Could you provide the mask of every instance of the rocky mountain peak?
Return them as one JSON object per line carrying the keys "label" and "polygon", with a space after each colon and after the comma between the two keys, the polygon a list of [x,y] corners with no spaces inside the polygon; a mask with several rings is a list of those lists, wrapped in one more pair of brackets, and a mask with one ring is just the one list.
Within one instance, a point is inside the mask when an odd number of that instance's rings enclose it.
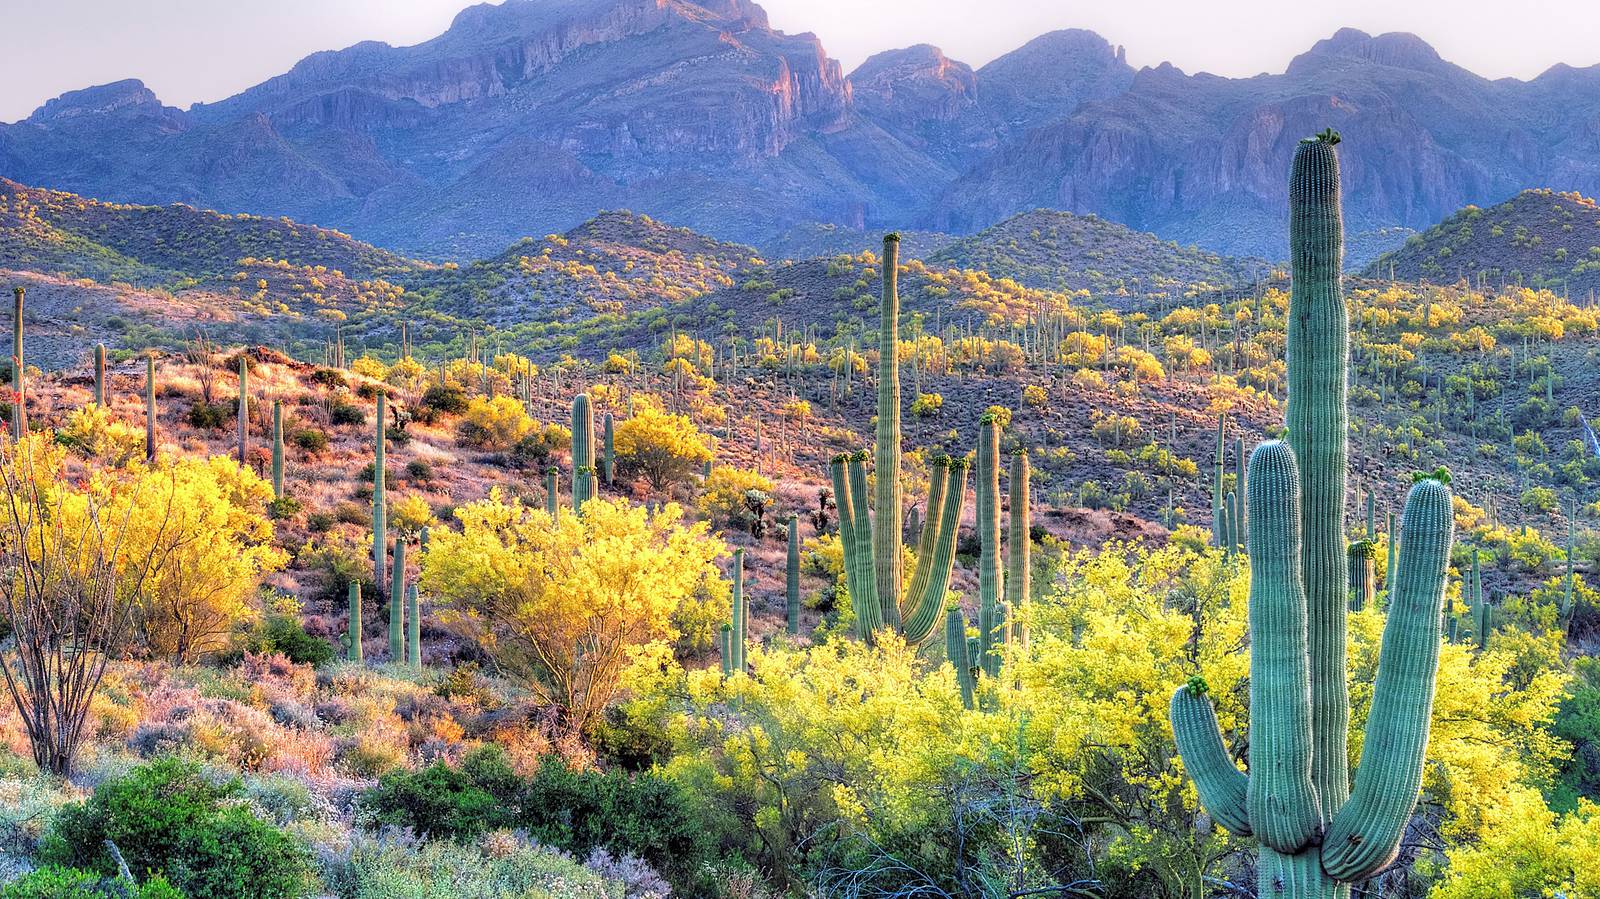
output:
{"label": "rocky mountain peak", "polygon": [[883,52],[871,56],[849,76],[856,105],[870,115],[881,114],[893,117],[896,109],[915,108],[923,118],[949,119],[977,102],[977,83],[974,71],[964,63],[949,59],[940,48],[926,43]]}
{"label": "rocky mountain peak", "polygon": [[1290,76],[1312,70],[1332,60],[1357,60],[1397,68],[1427,71],[1454,67],[1444,61],[1432,46],[1414,33],[1394,32],[1374,36],[1355,28],[1342,28],[1329,38],[1320,41],[1309,50],[1292,61],[1287,71]]}
{"label": "rocky mountain peak", "polygon": [[139,79],[128,79],[68,92],[48,101],[30,116],[29,121],[34,123],[55,122],[79,117],[135,114],[142,113],[160,113],[167,110],[153,92]]}

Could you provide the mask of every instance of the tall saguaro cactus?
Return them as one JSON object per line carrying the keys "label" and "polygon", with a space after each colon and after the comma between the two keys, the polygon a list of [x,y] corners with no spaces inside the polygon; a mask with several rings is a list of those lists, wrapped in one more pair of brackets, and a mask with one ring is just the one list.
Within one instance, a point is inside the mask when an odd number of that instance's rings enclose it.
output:
{"label": "tall saguaro cactus", "polygon": [[1293,286],[1289,316],[1289,442],[1271,441],[1255,449],[1248,466],[1250,677],[1250,774],[1239,771],[1225,745],[1202,680],[1196,677],[1174,694],[1170,711],[1177,745],[1204,806],[1218,824],[1236,834],[1259,838],[1258,895],[1280,899],[1348,899],[1351,883],[1367,879],[1392,862],[1420,787],[1438,663],[1445,578],[1454,533],[1448,477],[1417,477],[1405,504],[1373,699],[1353,793],[1349,787],[1348,746],[1349,703],[1345,671],[1347,557],[1343,531],[1345,484],[1345,373],[1349,330],[1340,287],[1342,240],[1335,133],[1329,132],[1302,143],[1296,155],[1291,190]]}
{"label": "tall saguaro cactus", "polygon": [[146,434],[145,444],[147,461],[154,462],[157,451],[156,428],[155,367],[155,360],[153,355],[147,355],[145,394]]}
{"label": "tall saguaro cactus", "polygon": [[20,441],[27,433],[25,402],[25,379],[24,330],[23,317],[25,292],[23,287],[13,287],[14,304],[12,372],[12,398],[11,429],[13,439]]}
{"label": "tall saguaro cactus", "polygon": [[926,643],[937,630],[953,567],[956,532],[965,507],[967,463],[941,456],[931,460],[926,522],[919,533],[917,559],[909,581],[903,584],[901,550],[904,519],[900,495],[901,443],[898,376],[898,301],[896,281],[898,236],[891,233],[884,238],[884,283],[880,309],[880,353],[876,461],[875,516],[869,512],[865,450],[836,456],[829,467],[838,510],[840,537],[844,552],[846,581],[861,638],[870,641],[881,627],[895,628],[912,646]]}
{"label": "tall saguaro cactus", "polygon": [[581,513],[582,507],[594,494],[595,469],[593,409],[587,393],[579,393],[574,399],[572,405],[572,437],[571,448],[573,467],[573,511]]}
{"label": "tall saguaro cactus", "polygon": [[979,442],[977,456],[977,527],[980,541],[979,580],[980,604],[979,613],[980,667],[986,675],[997,677],[1001,662],[1001,648],[1007,641],[1006,611],[999,602],[1004,580],[1000,551],[999,446],[999,423],[994,413],[986,412],[980,419]]}
{"label": "tall saguaro cactus", "polygon": [[608,487],[614,486],[615,462],[614,420],[612,413],[608,412],[603,416],[602,474],[604,482]]}
{"label": "tall saguaro cactus", "polygon": [[387,554],[386,550],[385,443],[386,394],[380,390],[377,395],[374,452],[372,524],[372,546],[374,569],[374,584],[380,601],[384,595]]}
{"label": "tall saguaro cactus", "polygon": [[389,631],[389,642],[390,662],[397,664],[404,662],[406,658],[405,557],[405,543],[403,539],[397,538],[394,545],[393,560],[393,572],[390,584],[389,603],[390,614]]}
{"label": "tall saguaro cactus", "polygon": [[1005,602],[1010,628],[1010,642],[1025,646],[1028,641],[1023,609],[1029,600],[1031,591],[1031,538],[1030,465],[1028,453],[1020,450],[1012,457],[1008,481],[1010,511],[1009,515],[1007,541],[1007,569],[1005,579]]}
{"label": "tall saguaro cactus", "polygon": [[95,404],[103,409],[106,404],[106,352],[104,344],[96,344],[93,358],[94,376],[93,395]]}
{"label": "tall saguaro cactus", "polygon": [[800,556],[799,523],[798,515],[792,514],[788,518],[787,537],[786,580],[786,630],[791,636],[799,633],[800,603]]}
{"label": "tall saguaro cactus", "polygon": [[744,549],[736,549],[733,554],[731,568],[732,582],[729,639],[726,662],[729,673],[745,671],[746,627],[747,615],[744,591]]}
{"label": "tall saguaro cactus", "polygon": [[[248,390],[248,353],[241,351],[238,364],[237,431],[237,461],[240,466],[247,465],[249,407]],[[380,429],[382,424],[380,419]]]}

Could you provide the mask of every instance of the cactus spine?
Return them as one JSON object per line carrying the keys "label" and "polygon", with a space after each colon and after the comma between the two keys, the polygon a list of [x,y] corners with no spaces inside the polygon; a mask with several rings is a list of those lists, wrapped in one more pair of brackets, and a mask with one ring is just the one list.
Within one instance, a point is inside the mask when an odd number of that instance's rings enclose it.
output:
{"label": "cactus spine", "polygon": [[14,346],[12,360],[12,398],[11,427],[13,439],[20,441],[27,433],[27,427],[25,405],[25,371],[23,311],[24,307],[24,288],[16,286],[13,290],[14,302]]}
{"label": "cactus spine", "polygon": [[[880,503],[876,523],[869,512],[865,450],[836,456],[829,467],[838,514],[840,537],[844,552],[846,583],[856,618],[859,637],[870,642],[881,627],[893,625],[912,646],[924,644],[935,634],[953,566],[956,531],[964,510],[967,463],[938,456],[930,464],[928,519],[918,537],[919,552],[910,578],[902,591],[900,560],[903,520],[900,499],[900,448],[898,369],[898,300],[895,280],[898,236],[885,236],[885,280],[880,309],[880,386],[878,402],[876,502]],[[880,595],[880,583],[892,591]]]}
{"label": "cactus spine", "polygon": [[1194,678],[1172,696],[1172,723],[1180,753],[1212,818],[1235,834],[1259,836],[1258,894],[1283,899],[1348,899],[1351,883],[1367,879],[1391,862],[1418,794],[1437,670],[1445,577],[1453,534],[1452,500],[1444,478],[1418,477],[1406,501],[1372,708],[1353,794],[1349,789],[1345,639],[1347,560],[1343,535],[1348,327],[1340,285],[1342,242],[1334,132],[1301,143],[1295,158],[1291,197],[1293,283],[1288,331],[1289,394],[1287,411],[1289,442],[1265,442],[1250,457],[1247,490],[1250,547],[1251,719],[1249,776],[1235,766],[1224,744],[1202,680]]}
{"label": "cactus spine", "polygon": [[98,406],[104,408],[106,404],[106,352],[104,344],[96,344],[94,354],[94,403]]}
{"label": "cactus spine", "polygon": [[283,412],[281,399],[275,399],[273,407],[272,458],[272,485],[275,499],[282,499],[284,495],[284,457],[283,434]]}
{"label": "cactus spine", "polygon": [[1010,511],[1008,534],[1007,570],[1004,584],[1007,614],[1010,625],[1010,640],[1020,646],[1027,646],[1026,622],[1022,613],[1031,596],[1031,520],[1030,493],[1030,461],[1026,451],[1019,451],[1012,457],[1008,482]]}
{"label": "cactus spine", "polygon": [[791,635],[797,635],[799,631],[800,605],[800,556],[799,523],[798,515],[791,514],[788,521],[786,572],[786,631]]}
{"label": "cactus spine", "polygon": [[385,595],[386,555],[385,438],[386,395],[381,391],[377,394],[376,417],[376,431],[374,445],[372,528],[372,547],[374,567],[374,584],[379,600]]}
{"label": "cactus spine", "polygon": [[348,661],[362,663],[364,659],[362,645],[362,602],[361,587],[359,581],[354,581],[349,584],[348,593],[348,617],[346,639]]}
{"label": "cactus spine", "polygon": [[247,465],[249,404],[248,397],[248,354],[241,350],[238,366],[237,433],[237,453],[239,466]]}
{"label": "cactus spine", "polygon": [[593,443],[594,425],[592,407],[587,393],[580,393],[574,398],[572,406],[572,441],[571,448],[573,464],[573,510],[581,513],[582,507],[594,494],[595,458]]}
{"label": "cactus spine", "polygon": [[146,453],[147,461],[154,462],[157,453],[156,430],[155,371],[155,360],[153,354],[146,357],[147,365],[145,390],[146,420]]}
{"label": "cactus spine", "polygon": [[608,411],[603,418],[603,432],[602,471],[604,482],[608,487],[614,485],[615,461],[614,438],[614,423],[612,414]]}

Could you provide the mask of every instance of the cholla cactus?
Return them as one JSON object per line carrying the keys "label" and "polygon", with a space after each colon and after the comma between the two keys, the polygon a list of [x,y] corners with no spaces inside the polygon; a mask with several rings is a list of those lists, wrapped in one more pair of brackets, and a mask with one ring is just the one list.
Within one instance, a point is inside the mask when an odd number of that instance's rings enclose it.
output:
{"label": "cholla cactus", "polygon": [[1346,675],[1347,550],[1344,535],[1348,322],[1340,284],[1342,245],[1336,136],[1327,132],[1299,146],[1291,186],[1293,288],[1289,317],[1288,443],[1273,441],[1259,446],[1250,458],[1247,489],[1251,575],[1249,606],[1251,637],[1249,775],[1239,771],[1228,752],[1201,679],[1195,678],[1173,695],[1171,713],[1175,739],[1204,806],[1215,821],[1233,833],[1259,837],[1258,894],[1283,899],[1345,899],[1352,883],[1370,878],[1393,861],[1420,787],[1438,663],[1445,577],[1454,531],[1448,475],[1419,476],[1406,501],[1376,684],[1354,791],[1349,790],[1348,743],[1349,702]]}

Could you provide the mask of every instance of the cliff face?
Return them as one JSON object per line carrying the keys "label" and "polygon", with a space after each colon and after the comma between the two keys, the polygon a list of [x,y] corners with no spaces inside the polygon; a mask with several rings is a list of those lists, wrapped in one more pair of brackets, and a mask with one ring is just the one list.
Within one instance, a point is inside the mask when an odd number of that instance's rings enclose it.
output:
{"label": "cliff face", "polygon": [[370,42],[310,56],[287,72],[225,100],[182,111],[165,106],[137,80],[90,88],[51,100],[25,121],[0,127],[0,176],[112,200],[193,204],[315,221],[412,254],[463,256],[490,253],[519,237],[564,230],[602,208],[626,207],[723,237],[762,243],[812,221],[854,228],[922,228],[968,233],[1037,206],[1093,214],[1229,253],[1282,257],[1283,177],[1297,138],[1330,126],[1343,131],[1348,220],[1357,264],[1371,255],[1360,235],[1423,228],[1466,203],[1490,204],[1531,185],[1592,193],[1600,188],[1600,70],[1559,66],[1532,82],[1488,81],[1448,63],[1418,37],[1342,30],[1296,58],[1283,74],[1231,80],[1162,66],[1135,72],[1118,49],[1090,31],[1053,31],[976,70],[927,44],[877,54],[847,77],[813,35],[778,33],[751,0],[511,0],[465,9],[443,35],[409,48]]}

